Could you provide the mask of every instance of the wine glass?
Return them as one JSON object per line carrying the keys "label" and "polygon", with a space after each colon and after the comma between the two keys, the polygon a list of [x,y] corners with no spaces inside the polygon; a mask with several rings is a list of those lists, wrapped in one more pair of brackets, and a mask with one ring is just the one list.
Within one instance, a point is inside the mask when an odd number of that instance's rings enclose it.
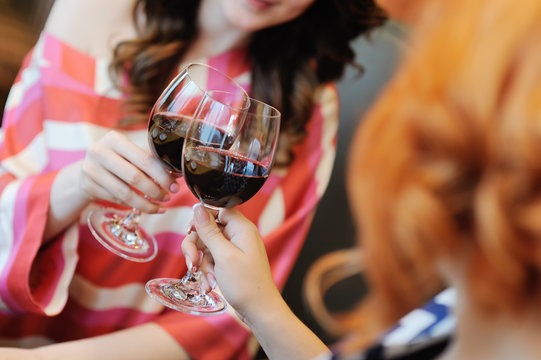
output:
{"label": "wine glass", "polygon": [[[237,206],[253,197],[264,184],[272,168],[279,132],[281,114],[277,109],[258,100],[250,99],[250,105],[243,120],[239,117],[232,122],[229,111],[220,111],[211,98],[217,96],[216,92],[209,92],[202,101],[199,110],[186,135],[183,152],[183,170],[185,182],[196,197],[208,208],[216,210]],[[200,289],[200,271],[193,266],[181,280],[168,278],[153,279],[146,284],[146,289],[149,294],[164,305],[176,310],[199,315],[211,315],[223,313],[226,307],[226,301],[215,292],[204,293]]]}
{"label": "wine glass", "polygon": [[[148,142],[153,155],[160,160],[168,171],[177,176],[182,176],[181,157],[185,133],[206,91],[222,90],[228,94],[227,100],[231,105],[246,109],[248,105],[249,99],[244,89],[232,79],[217,69],[202,63],[193,63],[186,66],[170,83],[162,93],[155,103],[149,118],[148,129]],[[110,251],[126,259],[138,262],[144,262],[152,260],[156,256],[157,250],[156,239],[139,224],[140,210],[134,208],[129,213],[113,208],[95,208],[89,215],[87,221],[90,229],[97,240]]]}

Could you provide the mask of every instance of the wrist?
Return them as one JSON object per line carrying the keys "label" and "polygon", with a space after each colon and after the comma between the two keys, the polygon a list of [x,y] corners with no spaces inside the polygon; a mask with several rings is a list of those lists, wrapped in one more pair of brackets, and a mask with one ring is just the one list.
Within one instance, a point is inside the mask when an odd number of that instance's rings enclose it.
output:
{"label": "wrist", "polygon": [[262,299],[253,302],[254,304],[244,315],[244,321],[251,329],[263,328],[269,325],[275,324],[277,320],[286,316],[291,312],[288,305],[282,297],[279,291],[275,289],[276,291],[270,294],[268,294]]}
{"label": "wrist", "polygon": [[309,328],[298,319],[278,292],[279,296],[265,301],[265,307],[259,306],[258,312],[250,313],[245,321],[250,328],[262,347],[269,359],[312,359],[321,356],[321,359],[330,357],[329,349],[325,345]]}
{"label": "wrist", "polygon": [[48,241],[65,229],[68,226],[77,220],[81,212],[91,201],[86,193],[82,191],[79,185],[79,181],[81,172],[81,163],[74,163],[64,168],[57,173],[55,178],[51,187],[46,227],[44,233],[44,241]]}

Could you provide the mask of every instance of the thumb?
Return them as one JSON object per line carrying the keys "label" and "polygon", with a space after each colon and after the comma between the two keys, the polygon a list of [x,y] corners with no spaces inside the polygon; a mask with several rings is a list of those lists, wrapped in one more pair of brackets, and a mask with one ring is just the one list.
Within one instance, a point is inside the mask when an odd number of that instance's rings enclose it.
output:
{"label": "thumb", "polygon": [[211,252],[214,253],[225,247],[223,246],[230,246],[230,242],[224,236],[213,216],[202,204],[199,203],[194,206],[194,218],[193,223],[200,239]]}

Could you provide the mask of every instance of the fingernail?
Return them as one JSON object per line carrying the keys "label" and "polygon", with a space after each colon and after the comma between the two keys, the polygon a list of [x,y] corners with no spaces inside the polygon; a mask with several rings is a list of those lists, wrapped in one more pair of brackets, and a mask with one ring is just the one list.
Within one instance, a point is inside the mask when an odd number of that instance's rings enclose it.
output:
{"label": "fingernail", "polygon": [[185,235],[188,235],[194,230],[193,225],[191,222],[187,225],[186,229],[185,233],[187,234]]}
{"label": "fingernail", "polygon": [[216,287],[217,283],[215,276],[212,273],[208,273],[207,275],[207,279],[212,289],[214,289]]}
{"label": "fingernail", "polygon": [[187,270],[191,270],[193,266],[191,259],[187,256],[185,258],[187,268],[189,269]]}
{"label": "fingernail", "polygon": [[179,191],[179,185],[175,182],[173,182],[170,186],[170,188],[169,188],[171,192],[175,193]]}
{"label": "fingernail", "polygon": [[166,209],[162,207],[158,208],[157,212],[158,214],[162,214],[166,212]]}
{"label": "fingernail", "polygon": [[170,200],[171,198],[169,194],[165,194],[162,199],[162,201],[165,201],[166,202]]}
{"label": "fingernail", "polygon": [[203,205],[199,203],[198,203],[193,206],[194,211],[194,218],[198,223],[202,225],[207,225],[210,221],[210,219],[209,215]]}

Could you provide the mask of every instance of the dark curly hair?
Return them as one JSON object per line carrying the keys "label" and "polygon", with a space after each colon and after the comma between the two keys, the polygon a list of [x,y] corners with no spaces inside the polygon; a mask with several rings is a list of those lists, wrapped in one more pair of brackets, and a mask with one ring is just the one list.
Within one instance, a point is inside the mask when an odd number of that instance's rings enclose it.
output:
{"label": "dark curly hair", "polygon": [[[281,154],[291,154],[290,147],[302,139],[305,131],[305,126],[312,112],[314,92],[319,84],[338,79],[342,75],[345,65],[353,61],[354,55],[349,42],[360,34],[382,24],[385,19],[384,13],[370,0],[345,1],[341,0],[316,0],[302,15],[288,22],[255,32],[248,47],[248,60],[253,64],[251,96],[276,106],[282,113],[281,139],[290,138],[281,142]],[[123,123],[147,121],[148,112],[177,67],[186,51],[195,39],[198,31],[196,23],[200,0],[137,0],[134,7],[133,16],[138,32],[136,39],[120,43],[115,50],[111,68],[117,80],[120,74],[126,73],[129,83],[126,105],[129,115]],[[290,155],[280,163],[287,164],[291,159]],[[145,16],[142,22],[141,11]]]}

